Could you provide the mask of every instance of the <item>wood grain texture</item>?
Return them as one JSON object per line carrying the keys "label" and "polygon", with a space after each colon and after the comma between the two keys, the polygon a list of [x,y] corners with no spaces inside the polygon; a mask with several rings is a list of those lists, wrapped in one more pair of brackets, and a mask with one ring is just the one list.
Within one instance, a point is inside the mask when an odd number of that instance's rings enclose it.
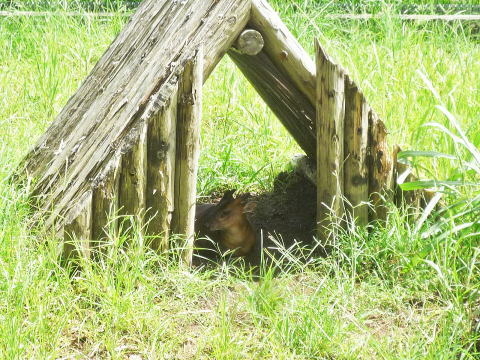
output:
{"label": "wood grain texture", "polygon": [[185,243],[182,258],[187,265],[191,265],[193,251],[195,212],[197,175],[200,150],[200,124],[202,115],[203,53],[204,48],[200,47],[194,57],[186,63],[183,73],[180,78],[178,94],[177,111],[176,145],[175,172],[174,209],[172,219],[172,233],[184,235]]}
{"label": "wood grain texture", "polygon": [[157,115],[153,116],[150,122],[147,135],[147,195],[146,200],[147,212],[146,216],[148,222],[147,233],[151,238],[151,247],[155,250],[164,251],[168,249],[168,241],[170,230],[171,220],[174,207],[174,185],[176,142],[177,104],[177,94],[176,90],[169,102],[161,109]]}
{"label": "wood grain texture", "polygon": [[332,221],[340,222],[344,214],[343,195],[344,126],[345,106],[345,96],[344,92],[345,82],[344,70],[326,55],[319,42],[315,41],[317,65],[317,112],[316,116],[317,124],[317,219],[319,239],[327,240],[329,233],[325,227]]}
{"label": "wood grain texture", "polygon": [[34,177],[36,185],[31,195],[36,196],[40,217],[48,213],[45,223],[49,227],[55,220],[66,216],[70,204],[77,201],[91,186],[91,181],[97,177],[119,149],[125,152],[136,144],[130,142],[140,122],[146,121],[158,112],[172,96],[173,84],[178,81],[178,75],[199,44],[204,44],[204,77],[205,79],[245,26],[250,12],[250,0],[167,1],[144,0],[136,12],[49,128],[22,162],[17,172],[17,178]]}
{"label": "wood grain texture", "polygon": [[386,127],[373,110],[370,110],[368,115],[369,131],[369,153],[368,157],[369,171],[369,191],[372,208],[370,209],[369,218],[370,221],[379,220],[385,220],[387,216],[387,210],[386,203],[392,200],[393,194],[393,160],[391,148],[389,149],[386,137],[387,133]]}
{"label": "wood grain texture", "polygon": [[263,49],[264,45],[264,40],[261,34],[257,31],[253,29],[245,29],[239,36],[234,43],[233,48],[237,51],[242,54],[249,55],[256,55]]}
{"label": "wood grain texture", "polygon": [[[116,216],[118,212],[119,178],[120,180],[121,164],[121,154],[117,153],[104,168],[104,173],[99,176],[93,183],[92,188],[92,238],[97,244],[106,237],[110,229],[117,229],[117,221]],[[109,221],[113,221],[113,225],[109,226]]]}
{"label": "wood grain texture", "polygon": [[228,53],[230,57],[256,90],[265,102],[294,138],[306,154],[312,159],[316,159],[315,120],[315,108],[303,94],[298,89],[285,73],[279,70],[266,52],[263,49],[260,53],[254,56],[240,54],[234,51]]}
{"label": "wood grain texture", "polygon": [[131,138],[128,142],[134,145],[125,150],[122,155],[119,183],[118,204],[119,210],[119,215],[133,215],[139,221],[144,218],[146,207],[146,186],[147,164],[146,154],[147,148],[146,138],[147,132],[147,121],[139,123],[135,131],[130,134]]}
{"label": "wood grain texture", "polygon": [[369,108],[363,95],[354,82],[353,82],[348,75],[345,78],[345,112],[344,135],[344,154],[345,158],[344,167],[344,195],[347,200],[346,209],[359,225],[366,225],[368,222],[368,208],[367,203],[369,198],[368,191],[368,173],[367,158],[368,136],[368,116]]}
{"label": "wood grain texture", "polygon": [[90,242],[91,238],[91,227],[92,215],[91,211],[92,199],[92,192],[90,191],[84,193],[81,199],[71,207],[69,215],[65,220],[65,225],[63,229],[64,242],[63,253],[63,257],[69,259],[77,259],[81,257],[89,258],[91,254],[91,246]]}
{"label": "wood grain texture", "polygon": [[264,51],[279,70],[279,71],[287,76],[289,80],[293,83],[303,96],[307,98],[312,106],[315,106],[316,100],[315,96],[316,92],[315,64],[310,56],[301,46],[266,0],[252,0],[252,10],[249,25],[261,33],[265,41]]}

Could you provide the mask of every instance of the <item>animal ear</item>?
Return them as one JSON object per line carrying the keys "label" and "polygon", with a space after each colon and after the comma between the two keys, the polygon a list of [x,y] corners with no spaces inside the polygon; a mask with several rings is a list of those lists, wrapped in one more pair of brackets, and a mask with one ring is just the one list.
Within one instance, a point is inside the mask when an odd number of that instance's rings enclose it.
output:
{"label": "animal ear", "polygon": [[223,198],[228,199],[234,198],[233,197],[234,192],[235,194],[236,189],[233,189],[229,190],[225,191],[225,192],[223,196]]}
{"label": "animal ear", "polygon": [[245,204],[243,209],[243,213],[252,213],[254,212],[256,208],[258,203],[253,201],[250,201]]}
{"label": "animal ear", "polygon": [[220,204],[230,203],[230,202],[234,200],[233,195],[236,190],[237,189],[231,189],[233,190],[229,190],[225,191],[225,192],[222,198],[219,203]]}

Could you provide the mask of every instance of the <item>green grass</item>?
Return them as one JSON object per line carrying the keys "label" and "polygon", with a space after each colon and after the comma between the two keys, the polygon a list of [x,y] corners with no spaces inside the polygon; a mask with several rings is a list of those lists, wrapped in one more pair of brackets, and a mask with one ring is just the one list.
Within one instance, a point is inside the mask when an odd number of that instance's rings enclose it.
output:
{"label": "green grass", "polygon": [[[272,269],[265,266],[256,282],[240,265],[226,263],[212,269],[187,271],[176,264],[174,250],[169,258],[150,252],[144,245],[148,240],[135,231],[128,252],[120,246],[125,239],[112,233],[107,256],[100,262],[83,261],[84,272],[72,277],[69,268],[60,266],[58,245],[43,230],[27,228],[28,207],[25,192],[8,185],[6,178],[45,130],[121,28],[125,18],[91,19],[58,16],[43,18],[0,18],[0,358],[105,358],[200,359],[478,359],[478,332],[472,332],[480,305],[480,237],[454,235],[421,237],[434,223],[432,218],[417,232],[401,210],[392,208],[386,226],[378,226],[370,232],[352,226],[333,240],[330,257],[304,261],[301,249],[284,252],[289,261]],[[403,23],[393,18],[391,9],[383,8],[384,17],[373,22],[327,20],[326,13],[306,0],[296,9],[277,0],[276,5],[286,24],[310,53],[317,36],[332,55],[350,71],[390,130],[390,141],[410,150],[431,150],[458,155],[469,162],[472,156],[442,132],[422,125],[435,121],[453,131],[452,125],[435,105],[442,104],[454,115],[474,145],[480,147],[479,119],[480,50],[478,38],[459,23]],[[202,132],[202,153],[198,187],[201,196],[228,187],[257,191],[270,190],[276,174],[287,167],[291,156],[300,150],[228,59],[224,59],[206,83]],[[461,179],[479,182],[478,174],[464,172],[459,162],[441,158],[417,163],[421,177],[449,180]],[[460,189],[456,196],[473,197],[478,188]]]}

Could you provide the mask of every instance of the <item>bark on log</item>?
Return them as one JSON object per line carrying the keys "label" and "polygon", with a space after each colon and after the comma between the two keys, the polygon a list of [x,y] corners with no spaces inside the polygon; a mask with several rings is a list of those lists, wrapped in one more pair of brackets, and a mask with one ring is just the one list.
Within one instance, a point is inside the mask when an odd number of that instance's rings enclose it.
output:
{"label": "bark on log", "polygon": [[285,74],[288,79],[293,83],[303,96],[307,98],[313,107],[316,103],[316,92],[315,65],[311,57],[302,47],[284,24],[276,12],[271,7],[266,0],[252,0],[252,10],[249,25],[261,33],[265,41],[264,51],[275,65],[281,73]]}
{"label": "bark on log", "polygon": [[317,127],[317,227],[319,238],[325,240],[329,237],[326,227],[331,221],[338,222],[342,219],[344,213],[343,198],[343,192],[344,128],[345,105],[344,92],[345,78],[343,69],[332,61],[324,51],[316,40],[317,82]]}
{"label": "bark on log", "polygon": [[387,208],[386,203],[392,200],[393,192],[393,163],[392,152],[388,147],[386,139],[387,132],[384,124],[371,109],[368,116],[369,128],[369,191],[372,207],[369,216],[369,221],[378,220],[385,220],[387,216]]}
{"label": "bark on log", "polygon": [[168,249],[168,241],[172,215],[174,207],[174,177],[176,145],[177,92],[175,92],[170,101],[157,115],[153,117],[149,126],[147,137],[147,153],[148,157],[147,174],[147,233],[151,238],[150,244],[153,249],[163,251]]}
{"label": "bark on log", "polygon": [[345,78],[345,103],[344,154],[345,158],[344,169],[344,194],[347,201],[346,208],[357,222],[360,226],[368,224],[368,175],[367,158],[368,136],[368,106],[363,95],[353,81],[347,75]]}
{"label": "bark on log", "polygon": [[245,29],[240,35],[237,39],[234,44],[234,49],[242,54],[249,55],[256,55],[263,49],[264,45],[264,40],[262,36],[258,31],[251,29]]}
{"label": "bark on log", "polygon": [[172,222],[172,233],[181,234],[186,238],[182,258],[186,265],[190,265],[192,261],[194,233],[197,173],[200,150],[200,124],[202,113],[202,90],[203,78],[202,74],[203,64],[203,50],[201,46],[192,60],[187,62],[179,84],[178,96],[176,146],[174,206]]}
{"label": "bark on log", "polygon": [[240,54],[234,51],[228,53],[234,62],[242,72],[265,102],[286,128],[309,157],[313,160],[316,158],[315,121],[315,107],[311,105],[308,99],[300,92],[292,81],[288,78],[286,74],[278,69],[263,49],[260,53],[254,56]]}
{"label": "bark on log", "polygon": [[92,180],[100,174],[118,149],[127,149],[132,146],[127,135],[141,122],[149,119],[171,98],[172,90],[168,84],[176,83],[178,75],[185,62],[203,42],[205,50],[203,75],[208,75],[245,26],[249,16],[251,4],[249,0],[163,1],[145,0],[121,33],[117,37],[72,98],[34,148],[21,163],[18,172],[21,181],[24,174],[35,178],[36,184],[33,194],[40,195],[38,205],[40,212],[51,214],[46,220],[47,226],[67,215],[68,206],[90,189]]}

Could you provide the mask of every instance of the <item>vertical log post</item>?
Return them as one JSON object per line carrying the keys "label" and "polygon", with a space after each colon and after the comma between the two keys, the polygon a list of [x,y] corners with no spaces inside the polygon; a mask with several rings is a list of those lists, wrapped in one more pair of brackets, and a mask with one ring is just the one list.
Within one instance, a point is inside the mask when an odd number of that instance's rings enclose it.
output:
{"label": "vertical log post", "polygon": [[147,139],[147,197],[146,201],[148,222],[147,233],[151,238],[150,246],[155,250],[164,251],[168,249],[168,241],[172,215],[174,207],[174,176],[176,145],[177,101],[177,92],[175,92],[169,102],[152,118],[148,128]]}
{"label": "vertical log post", "polygon": [[[122,157],[119,184],[119,215],[125,215],[136,216],[138,222],[144,214],[146,202],[146,138],[147,122],[140,122],[138,126],[132,130],[130,136],[132,140],[128,142],[132,144],[125,152]],[[130,224],[121,224],[125,222],[122,218],[120,226],[127,226]]]}
{"label": "vertical log post", "polygon": [[97,180],[93,182],[92,203],[92,238],[97,244],[99,248],[101,240],[107,236],[109,224],[109,216],[113,216],[112,221],[114,221],[113,228],[117,228],[118,225],[116,217],[118,209],[119,179],[120,177],[121,157],[118,153],[111,159],[106,167],[105,173],[101,173]]}
{"label": "vertical log post", "polygon": [[370,198],[373,208],[371,209],[369,217],[370,221],[377,220],[385,220],[387,216],[387,209],[386,202],[392,199],[393,193],[393,163],[392,152],[388,147],[386,139],[387,132],[384,124],[371,109],[368,116],[369,130],[369,190]]}
{"label": "vertical log post", "polygon": [[200,124],[202,112],[203,57],[203,50],[201,46],[196,52],[193,58],[186,62],[183,73],[180,77],[178,97],[176,147],[174,209],[172,220],[172,232],[185,236],[185,244],[182,259],[187,266],[191,264],[193,251],[197,172],[200,147]]}
{"label": "vertical log post", "polygon": [[344,191],[345,197],[351,206],[346,205],[346,209],[359,225],[366,225],[368,222],[368,207],[367,203],[369,199],[368,188],[368,172],[367,161],[368,133],[368,106],[363,95],[355,84],[347,75],[345,78],[345,126],[344,153],[345,157],[344,170]]}
{"label": "vertical log post", "polygon": [[90,257],[91,245],[90,247],[91,234],[92,212],[92,192],[88,191],[77,201],[70,211],[68,216],[65,220],[64,231],[64,236],[63,257],[66,259],[77,259],[82,256],[87,258]]}
{"label": "vertical log post", "polygon": [[319,238],[325,241],[329,234],[327,227],[332,214],[338,222],[343,216],[343,172],[344,148],[344,115],[345,111],[344,86],[344,70],[332,61],[324,51],[318,41],[315,41],[317,73],[316,124],[317,134],[317,228]]}

